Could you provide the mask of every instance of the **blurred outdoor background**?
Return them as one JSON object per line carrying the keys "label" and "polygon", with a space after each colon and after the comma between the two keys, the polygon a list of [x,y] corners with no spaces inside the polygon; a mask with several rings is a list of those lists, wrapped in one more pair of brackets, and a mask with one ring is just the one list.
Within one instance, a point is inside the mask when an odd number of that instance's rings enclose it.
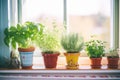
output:
{"label": "blurred outdoor background", "polygon": [[[85,42],[91,39],[91,36],[95,36],[94,39],[97,39],[102,40],[107,42],[106,45],[107,48],[110,48],[111,46],[111,44],[112,30],[111,30],[113,26],[111,26],[112,24],[112,14],[111,0],[66,0],[66,4],[65,2],[64,4],[65,0],[23,0],[22,15],[22,21],[24,22],[28,21],[39,22],[43,24],[47,27],[52,28],[53,26],[52,22],[56,22],[56,24],[59,29],[60,30],[64,29],[64,21],[66,18],[67,24],[67,30],[71,32],[76,32],[83,36]],[[66,8],[64,7],[65,5],[66,7]]]}

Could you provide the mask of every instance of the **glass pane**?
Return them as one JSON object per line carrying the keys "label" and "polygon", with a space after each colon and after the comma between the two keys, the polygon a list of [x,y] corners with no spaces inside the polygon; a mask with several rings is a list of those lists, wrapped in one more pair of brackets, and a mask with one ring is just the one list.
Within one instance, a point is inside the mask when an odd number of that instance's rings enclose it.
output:
{"label": "glass pane", "polygon": [[22,16],[23,20],[22,21],[24,22],[28,21],[39,22],[45,24],[47,27],[50,26],[48,27],[52,26],[52,22],[55,20],[58,25],[61,26],[63,23],[63,0],[23,0],[23,12]]}
{"label": "glass pane", "polygon": [[[27,21],[38,22],[43,24],[47,27],[51,29],[53,26],[53,22],[55,22],[58,28],[58,29],[63,27],[63,0],[23,0],[23,4],[22,9],[23,10],[22,13],[22,21],[23,23]],[[40,50],[38,49],[36,49],[35,53],[39,55],[40,54]]]}
{"label": "glass pane", "polygon": [[110,43],[111,35],[110,37],[111,29],[110,31],[111,23],[111,9],[112,11],[111,6],[111,0],[68,0],[67,2],[68,16],[69,30],[72,32],[77,32],[82,35],[83,35],[85,41],[86,41],[90,40],[92,35],[96,36],[95,37],[95,39],[99,39],[107,42],[107,47],[110,47]]}

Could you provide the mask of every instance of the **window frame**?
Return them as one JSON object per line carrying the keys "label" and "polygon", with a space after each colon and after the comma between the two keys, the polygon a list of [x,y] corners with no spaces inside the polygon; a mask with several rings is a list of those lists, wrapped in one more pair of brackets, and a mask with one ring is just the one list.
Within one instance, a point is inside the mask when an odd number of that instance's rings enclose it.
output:
{"label": "window frame", "polygon": [[4,33],[4,29],[8,27],[8,22],[9,24],[8,17],[8,0],[0,0],[0,59],[1,63],[0,64],[0,69],[2,67],[3,68],[7,67],[6,66],[4,58],[8,58],[9,60],[10,56],[9,53],[10,51],[8,47],[4,44],[4,37],[5,37]]}
{"label": "window frame", "polygon": [[112,31],[113,29],[112,33],[113,31],[112,35],[113,34],[111,41],[112,39],[113,46],[112,47],[116,49],[120,47],[119,43],[120,45],[119,38],[120,40],[119,35],[119,0],[112,0],[113,5],[112,3],[112,8],[113,12],[112,10],[113,18],[113,25],[110,26],[114,26],[113,27]]}

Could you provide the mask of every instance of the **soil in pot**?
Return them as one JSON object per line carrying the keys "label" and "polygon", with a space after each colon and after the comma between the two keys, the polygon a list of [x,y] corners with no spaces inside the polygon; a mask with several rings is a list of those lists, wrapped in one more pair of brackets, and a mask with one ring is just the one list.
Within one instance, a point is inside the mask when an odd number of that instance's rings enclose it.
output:
{"label": "soil in pot", "polygon": [[59,53],[51,54],[46,54],[44,53],[42,54],[44,59],[45,68],[56,68],[57,64],[57,60],[58,60]]}
{"label": "soil in pot", "polygon": [[102,58],[90,58],[91,64],[91,68],[94,68],[92,69],[97,68],[101,68],[101,62]]}

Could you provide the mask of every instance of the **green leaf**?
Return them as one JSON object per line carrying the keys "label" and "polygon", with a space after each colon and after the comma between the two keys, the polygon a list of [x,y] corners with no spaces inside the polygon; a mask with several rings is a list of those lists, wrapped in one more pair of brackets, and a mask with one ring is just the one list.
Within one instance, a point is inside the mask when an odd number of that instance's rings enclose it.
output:
{"label": "green leaf", "polygon": [[10,39],[7,37],[4,38],[4,42],[9,48]]}
{"label": "green leaf", "polygon": [[11,33],[12,32],[16,32],[17,31],[16,27],[12,26],[10,28]]}
{"label": "green leaf", "polygon": [[22,29],[20,28],[22,28],[20,24],[17,24],[17,29],[20,30]]}
{"label": "green leaf", "polygon": [[13,38],[11,44],[14,49],[16,49],[16,42]]}
{"label": "green leaf", "polygon": [[7,37],[8,33],[9,35],[8,28],[5,28],[4,33]]}

